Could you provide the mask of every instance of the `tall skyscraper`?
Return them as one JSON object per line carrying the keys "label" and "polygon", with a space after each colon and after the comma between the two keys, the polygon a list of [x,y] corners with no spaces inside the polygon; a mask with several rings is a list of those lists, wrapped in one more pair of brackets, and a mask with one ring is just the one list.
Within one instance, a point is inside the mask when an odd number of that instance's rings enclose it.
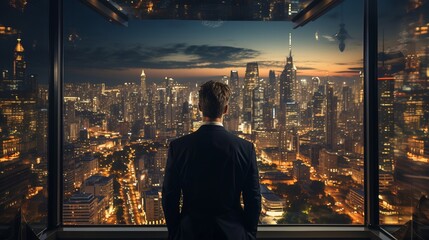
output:
{"label": "tall skyscraper", "polygon": [[311,118],[311,123],[312,129],[316,130],[323,131],[325,126],[325,115],[326,111],[324,105],[325,107],[324,101],[325,103],[325,97],[321,91],[315,91],[313,95],[311,102],[311,113],[312,111]]}
{"label": "tall skyscraper", "polygon": [[278,90],[278,83],[276,75],[274,70],[270,70],[269,73],[269,77],[268,86],[266,90],[267,95],[266,97],[267,101],[274,104],[276,101],[276,97]]}
{"label": "tall skyscraper", "polygon": [[239,126],[241,111],[241,104],[242,102],[241,91],[238,72],[234,70],[232,70],[230,74],[230,78],[229,85],[231,89],[231,95],[229,103],[229,113],[225,116],[225,120],[226,126],[230,131],[237,131]]}
{"label": "tall skyscraper", "polygon": [[326,85],[326,110],[327,108],[326,115],[326,129],[325,134],[326,138],[325,139],[327,148],[333,151],[337,151],[337,101],[338,103],[337,97],[334,93],[334,87],[332,82],[328,82]]}
{"label": "tall skyscraper", "polygon": [[342,111],[346,112],[350,111],[353,103],[352,90],[350,87],[345,84],[344,83],[342,90],[342,107],[341,105]]}
{"label": "tall skyscraper", "polygon": [[286,59],[286,63],[283,71],[280,76],[280,110],[278,114],[279,118],[279,149],[282,161],[287,158],[287,151],[293,150],[296,146],[294,146],[293,141],[295,132],[298,125],[299,119],[299,107],[296,101],[297,88],[296,79],[296,68],[293,62],[291,40],[291,35],[289,35],[289,55]]}
{"label": "tall skyscraper", "polygon": [[264,87],[259,84],[258,85],[253,91],[252,104],[252,130],[256,130],[258,129],[260,130],[265,128],[263,118],[263,112],[265,101],[265,91]]}
{"label": "tall skyscraper", "polygon": [[238,91],[239,91],[239,87],[240,85],[239,80],[238,71],[234,70],[231,70],[230,75],[229,86],[231,87],[231,91],[234,93]]}
{"label": "tall skyscraper", "polygon": [[147,99],[147,93],[146,88],[147,90],[146,83],[146,75],[144,71],[143,69],[140,77],[140,90],[142,95],[142,99],[145,100]]}
{"label": "tall skyscraper", "polygon": [[244,81],[243,103],[243,121],[249,123],[253,122],[252,121],[252,117],[253,101],[252,102],[253,95],[253,91],[257,85],[257,84],[259,80],[259,74],[258,63],[256,62],[250,62],[252,63],[247,63]]}
{"label": "tall skyscraper", "polygon": [[394,133],[394,87],[395,81],[393,76],[386,75],[378,78],[378,83],[379,89],[378,93],[379,105],[378,111],[379,121],[379,130],[379,155],[380,177],[380,190],[385,190],[391,185],[393,180],[394,164],[394,145],[393,141]]}
{"label": "tall skyscraper", "polygon": [[24,80],[26,75],[26,64],[24,56],[24,49],[22,43],[21,45],[21,40],[19,37],[17,40],[17,44],[14,50],[13,72],[13,74],[14,79],[17,79]]}
{"label": "tall skyscraper", "polygon": [[293,62],[292,52],[291,49],[289,55],[286,59],[286,64],[280,76],[280,105],[284,104],[287,102],[294,102],[295,100],[296,92],[294,91],[296,87],[296,70],[297,70]]}

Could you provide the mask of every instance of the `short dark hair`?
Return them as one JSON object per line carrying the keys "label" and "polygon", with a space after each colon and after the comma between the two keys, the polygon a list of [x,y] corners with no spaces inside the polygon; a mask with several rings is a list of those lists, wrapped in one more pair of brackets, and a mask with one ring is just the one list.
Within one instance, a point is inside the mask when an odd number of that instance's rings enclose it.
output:
{"label": "short dark hair", "polygon": [[211,118],[218,118],[222,116],[224,109],[228,102],[229,98],[231,94],[231,91],[228,85],[221,82],[213,81],[211,80],[201,85],[199,92],[199,105],[200,109],[203,113],[203,116]]}

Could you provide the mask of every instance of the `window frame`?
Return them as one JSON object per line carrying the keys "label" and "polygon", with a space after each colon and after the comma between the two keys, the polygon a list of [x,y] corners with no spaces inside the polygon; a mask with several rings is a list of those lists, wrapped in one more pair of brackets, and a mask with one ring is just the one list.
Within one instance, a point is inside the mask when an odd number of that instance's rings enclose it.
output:
{"label": "window frame", "polygon": [[[364,153],[365,179],[364,187],[365,197],[365,220],[363,225],[260,225],[257,229],[261,232],[257,236],[275,238],[280,236],[288,238],[328,237],[333,238],[355,238],[390,239],[385,236],[390,235],[379,226],[378,184],[378,130],[378,107],[377,64],[378,21],[377,0],[363,0],[364,4],[364,40],[364,137],[365,155]],[[48,148],[48,227],[44,234],[49,233],[51,237],[55,236],[72,237],[86,237],[89,231],[93,231],[97,239],[101,236],[110,237],[117,236],[119,240],[124,232],[129,232],[130,238],[146,236],[165,238],[167,230],[165,226],[139,226],[109,225],[83,226],[64,226],[62,222],[63,190],[63,85],[63,71],[64,67],[63,50],[63,0],[49,0],[49,9],[50,68],[49,91],[48,139],[49,143]]]}

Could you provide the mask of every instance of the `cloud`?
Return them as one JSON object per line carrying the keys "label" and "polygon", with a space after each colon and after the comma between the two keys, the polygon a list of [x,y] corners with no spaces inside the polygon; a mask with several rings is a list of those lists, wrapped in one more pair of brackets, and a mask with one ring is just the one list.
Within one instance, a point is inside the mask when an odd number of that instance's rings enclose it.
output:
{"label": "cloud", "polygon": [[300,70],[317,70],[317,68],[309,67],[305,67],[297,66],[297,68],[298,72]]}
{"label": "cloud", "polygon": [[126,48],[117,48],[114,46],[105,47],[101,46],[94,48],[83,47],[75,48],[66,48],[65,53],[65,62],[69,67],[87,68],[116,69],[137,68],[141,67],[155,69],[198,68],[221,68],[242,66],[244,62],[252,60],[260,55],[260,52],[252,49],[227,46],[199,45],[190,45],[183,43],[168,45],[160,47],[146,47],[142,45],[137,45]]}
{"label": "cloud", "polygon": [[349,67],[348,69],[349,71],[353,71],[357,72],[358,71],[362,71],[363,69],[363,67]]}
{"label": "cloud", "polygon": [[344,71],[337,71],[334,73],[343,74],[358,74],[358,71],[350,70],[346,70]]}

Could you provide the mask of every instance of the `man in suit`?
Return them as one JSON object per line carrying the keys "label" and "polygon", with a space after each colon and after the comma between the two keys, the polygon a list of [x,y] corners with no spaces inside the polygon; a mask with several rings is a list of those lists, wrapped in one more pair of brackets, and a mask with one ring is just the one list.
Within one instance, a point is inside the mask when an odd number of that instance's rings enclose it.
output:
{"label": "man in suit", "polygon": [[[199,108],[203,115],[203,125],[195,132],[170,142],[162,192],[162,203],[169,233],[169,239],[195,240],[219,240],[223,239],[234,240],[240,240],[255,239],[261,206],[260,186],[254,145],[228,132],[222,125],[223,115],[227,113],[230,90],[228,86],[220,82],[210,81],[202,85],[199,91]],[[240,201],[241,195],[243,200],[244,208],[242,208]],[[181,196],[183,203],[180,207]]]}

